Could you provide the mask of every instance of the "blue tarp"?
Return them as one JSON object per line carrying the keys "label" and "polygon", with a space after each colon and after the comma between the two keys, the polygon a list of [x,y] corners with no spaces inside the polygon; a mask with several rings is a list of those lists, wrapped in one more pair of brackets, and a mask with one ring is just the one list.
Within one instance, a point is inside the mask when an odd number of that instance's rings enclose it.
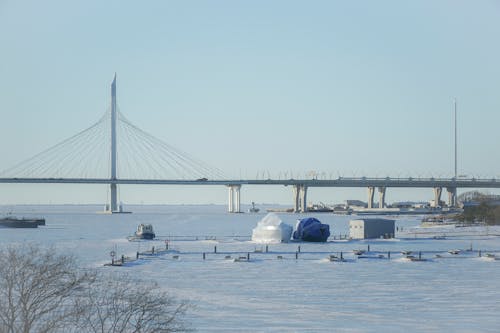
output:
{"label": "blue tarp", "polygon": [[293,234],[293,239],[311,242],[326,242],[330,235],[329,226],[328,224],[322,224],[318,219],[314,218],[305,218],[300,220],[297,224],[296,229]]}

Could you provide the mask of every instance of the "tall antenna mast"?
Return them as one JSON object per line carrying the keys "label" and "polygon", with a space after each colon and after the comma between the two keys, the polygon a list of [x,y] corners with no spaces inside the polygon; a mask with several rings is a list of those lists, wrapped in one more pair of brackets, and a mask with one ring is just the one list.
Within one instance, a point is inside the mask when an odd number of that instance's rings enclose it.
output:
{"label": "tall antenna mast", "polygon": [[457,102],[455,97],[454,99],[454,170],[455,180],[457,177]]}

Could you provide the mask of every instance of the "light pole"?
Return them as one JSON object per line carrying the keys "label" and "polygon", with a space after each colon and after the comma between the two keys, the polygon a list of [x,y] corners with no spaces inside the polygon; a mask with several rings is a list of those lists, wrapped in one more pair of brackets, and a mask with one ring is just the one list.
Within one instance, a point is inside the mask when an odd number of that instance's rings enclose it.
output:
{"label": "light pole", "polygon": [[454,98],[454,174],[456,180],[457,178],[457,105],[456,98]]}

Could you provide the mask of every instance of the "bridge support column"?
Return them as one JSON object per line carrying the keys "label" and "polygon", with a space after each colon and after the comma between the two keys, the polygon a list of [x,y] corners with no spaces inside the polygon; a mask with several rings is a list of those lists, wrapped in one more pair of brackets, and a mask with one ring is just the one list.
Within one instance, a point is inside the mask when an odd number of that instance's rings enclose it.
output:
{"label": "bridge support column", "polygon": [[234,206],[233,203],[233,190],[232,186],[228,186],[228,211],[229,213],[233,213]]}
{"label": "bridge support column", "polygon": [[457,205],[456,199],[457,189],[454,187],[450,187],[452,188],[447,188],[448,196],[448,206],[451,207],[456,207]]}
{"label": "bridge support column", "polygon": [[385,201],[386,187],[378,187],[379,197],[379,208],[381,209],[385,207]]}
{"label": "bridge support column", "polygon": [[294,213],[302,212],[306,212],[307,210],[307,186],[301,185],[293,185],[294,208]]}
{"label": "bridge support column", "polygon": [[295,214],[296,213],[300,211],[300,185],[293,185],[293,190],[294,206],[293,210]]}
{"label": "bridge support column", "polygon": [[235,194],[235,203],[234,201],[235,207],[235,213],[239,213],[241,212],[240,201],[240,193],[241,185],[236,185],[238,186],[234,186]]}
{"label": "bridge support column", "polygon": [[373,203],[374,191],[374,187],[370,186],[367,188],[368,194],[367,208],[371,209],[372,207],[373,209]]}
{"label": "bridge support column", "polygon": [[432,190],[434,190],[434,204],[430,206],[436,207],[440,206],[441,196],[442,192],[442,188],[440,187],[436,187]]}
{"label": "bridge support column", "polygon": [[240,213],[240,193],[241,185],[229,185],[228,188],[228,212],[231,213]]}
{"label": "bridge support column", "polygon": [[308,187],[303,185],[302,185],[300,189],[300,194],[301,212],[307,212],[307,193]]}
{"label": "bridge support column", "polygon": [[110,212],[118,212],[117,195],[117,185],[115,184],[111,184],[110,187]]}

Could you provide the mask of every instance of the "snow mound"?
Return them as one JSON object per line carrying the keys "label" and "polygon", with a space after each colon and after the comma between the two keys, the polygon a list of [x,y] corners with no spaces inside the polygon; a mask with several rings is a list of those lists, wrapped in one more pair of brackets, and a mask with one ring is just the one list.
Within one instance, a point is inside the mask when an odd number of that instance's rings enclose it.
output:
{"label": "snow mound", "polygon": [[293,229],[293,227],[287,224],[283,223],[279,217],[274,213],[269,213],[259,221],[256,226],[253,230],[252,235],[252,241],[260,243],[276,243],[287,242],[290,240]]}

